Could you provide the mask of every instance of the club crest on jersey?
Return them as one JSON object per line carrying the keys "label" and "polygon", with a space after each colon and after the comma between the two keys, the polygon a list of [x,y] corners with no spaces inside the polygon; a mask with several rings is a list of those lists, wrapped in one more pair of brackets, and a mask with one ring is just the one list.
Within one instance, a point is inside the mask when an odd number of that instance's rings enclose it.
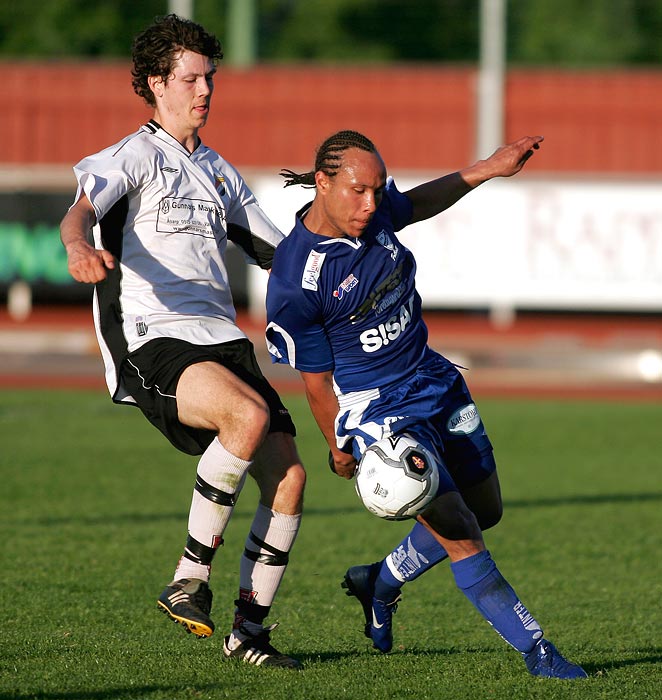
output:
{"label": "club crest on jersey", "polygon": [[398,247],[393,243],[388,234],[384,229],[378,233],[376,237],[379,243],[387,249],[391,251],[391,258],[395,261],[398,255],[399,251]]}
{"label": "club crest on jersey", "polygon": [[214,181],[215,187],[220,196],[226,195],[225,184],[225,178],[221,175],[215,175]]}
{"label": "club crest on jersey", "polygon": [[359,280],[351,273],[340,285],[333,293],[334,297],[341,300],[345,293],[350,291],[358,285]]}
{"label": "club crest on jersey", "polygon": [[320,253],[314,250],[312,250],[309,254],[304,267],[302,278],[302,288],[314,291],[318,291],[318,281],[326,253]]}

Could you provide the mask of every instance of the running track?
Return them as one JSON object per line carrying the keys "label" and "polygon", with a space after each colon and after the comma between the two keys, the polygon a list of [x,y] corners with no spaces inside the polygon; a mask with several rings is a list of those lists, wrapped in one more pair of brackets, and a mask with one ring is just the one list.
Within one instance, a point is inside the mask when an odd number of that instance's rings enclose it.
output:
{"label": "running track", "polygon": [[[636,316],[521,314],[509,327],[497,328],[482,314],[427,312],[426,319],[430,332],[430,345],[458,364],[468,368],[465,375],[472,392],[478,396],[571,398],[582,399],[662,401],[662,316]],[[0,309],[0,388],[73,388],[104,389],[103,370],[93,330],[90,310],[83,306],[35,308],[27,320],[17,321],[10,318],[5,308]],[[265,349],[260,322],[242,313],[238,322],[253,342],[263,370],[273,384],[283,393],[300,391],[303,387],[295,371],[288,367],[271,364]]]}

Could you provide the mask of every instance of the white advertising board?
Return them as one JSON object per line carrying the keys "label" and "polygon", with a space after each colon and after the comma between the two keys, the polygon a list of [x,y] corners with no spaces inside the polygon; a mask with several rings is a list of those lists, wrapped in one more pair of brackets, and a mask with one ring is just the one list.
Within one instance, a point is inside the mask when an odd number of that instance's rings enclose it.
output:
{"label": "white advertising board", "polygon": [[[522,175],[512,179],[499,179],[484,184],[441,215],[414,225],[399,233],[402,242],[414,252],[418,264],[417,285],[426,308],[544,309],[614,311],[662,311],[662,181],[549,180]],[[265,211],[284,232],[290,232],[295,211],[315,194],[300,187],[283,188],[279,177],[258,175],[248,179]],[[263,304],[266,275],[251,271],[249,286],[252,307],[258,315]],[[400,191],[405,191],[431,176],[395,176]]]}

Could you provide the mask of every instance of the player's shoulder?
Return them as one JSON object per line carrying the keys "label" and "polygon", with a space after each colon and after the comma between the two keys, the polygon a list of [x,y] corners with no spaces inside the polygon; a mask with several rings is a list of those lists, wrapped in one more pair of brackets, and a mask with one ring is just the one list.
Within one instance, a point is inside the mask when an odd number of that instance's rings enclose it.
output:
{"label": "player's shoulder", "polygon": [[395,206],[401,205],[409,199],[406,194],[400,191],[393,177],[389,176],[387,179],[383,192],[383,200],[390,204],[388,205]]}
{"label": "player's shoulder", "polygon": [[135,159],[145,155],[147,151],[152,149],[151,144],[144,139],[144,130],[140,129],[126,136],[114,143],[93,154],[87,156],[80,161],[76,167],[83,169],[90,165],[97,163],[109,163],[118,164],[131,159]]}
{"label": "player's shoulder", "polygon": [[350,249],[355,250],[361,248],[362,242],[343,238],[331,238],[310,232],[297,217],[297,222],[295,226],[279,245],[277,250],[279,257],[287,259],[289,265],[307,259],[312,256],[322,259],[331,259],[342,255]]}
{"label": "player's shoulder", "polygon": [[109,153],[114,157],[119,158],[127,154],[135,155],[153,151],[158,148],[158,142],[153,137],[153,133],[150,129],[148,123],[134,132],[126,136],[115,144],[104,150]]}
{"label": "player's shoulder", "polygon": [[407,195],[399,190],[393,178],[389,176],[384,189],[382,200],[374,218],[375,224],[382,225],[388,222],[392,224],[394,231],[399,231],[410,223],[413,213],[413,206],[411,201]]}
{"label": "player's shoulder", "polygon": [[306,296],[310,293],[317,291],[319,278],[321,273],[324,254],[319,253],[313,236],[303,227],[297,226],[280,242],[275,251],[269,281],[269,287],[273,295],[285,295],[291,298]]}
{"label": "player's shoulder", "polygon": [[281,240],[275,251],[272,272],[280,273],[284,276],[296,275],[302,264],[302,262],[312,248],[310,239],[296,226],[292,231]]}

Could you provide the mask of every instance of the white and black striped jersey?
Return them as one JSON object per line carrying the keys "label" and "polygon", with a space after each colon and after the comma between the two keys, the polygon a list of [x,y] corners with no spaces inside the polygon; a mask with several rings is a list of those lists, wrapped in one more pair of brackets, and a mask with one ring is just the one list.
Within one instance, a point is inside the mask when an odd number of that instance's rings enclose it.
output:
{"label": "white and black striped jersey", "polygon": [[248,261],[269,269],[275,248],[284,237],[260,208],[254,196],[236,169],[202,142],[192,154],[153,120],[134,133],[116,144],[82,160],[73,168],[78,182],[76,202],[84,191],[94,208],[98,224],[94,229],[94,245],[110,250],[120,262],[104,282],[95,285],[95,325],[106,368],[106,382],[115,401],[133,401],[118,384],[118,367],[127,354],[153,338],[168,336],[203,345],[225,342],[246,337],[237,325],[225,260],[228,238],[242,248]]}

